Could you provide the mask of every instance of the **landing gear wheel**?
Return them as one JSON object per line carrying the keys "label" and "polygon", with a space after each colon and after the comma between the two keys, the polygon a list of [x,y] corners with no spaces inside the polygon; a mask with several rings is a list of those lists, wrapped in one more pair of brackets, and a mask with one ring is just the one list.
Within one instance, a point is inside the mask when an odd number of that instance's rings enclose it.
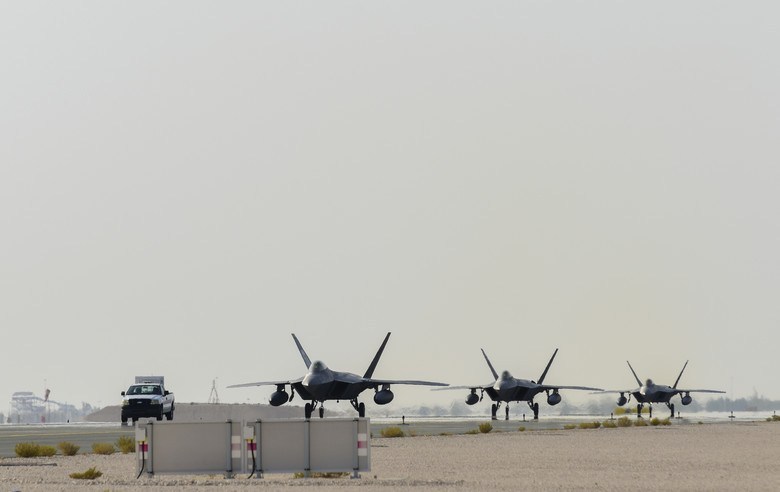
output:
{"label": "landing gear wheel", "polygon": [[649,418],[652,419],[652,409],[653,407],[651,405],[647,408],[649,408]]}
{"label": "landing gear wheel", "polygon": [[491,407],[491,419],[493,420],[497,420],[497,412],[498,408],[496,404],[492,404]]}
{"label": "landing gear wheel", "polygon": [[674,418],[675,414],[675,408],[674,404],[672,404],[670,405],[671,417],[669,418]]}
{"label": "landing gear wheel", "polygon": [[312,410],[312,404],[310,403],[306,403],[304,408],[305,418],[307,420],[309,420],[311,418]]}
{"label": "landing gear wheel", "polygon": [[534,416],[534,420],[538,420],[539,409],[539,405],[538,403],[534,403],[532,408]]}
{"label": "landing gear wheel", "polygon": [[505,409],[505,420],[507,420],[508,422],[509,418],[510,410],[508,404]]}
{"label": "landing gear wheel", "polygon": [[364,418],[365,416],[365,404],[362,402],[358,404],[358,414],[360,418]]}
{"label": "landing gear wheel", "polygon": [[126,427],[128,420],[126,417],[122,417],[121,419],[121,423],[124,427],[125,425]]}
{"label": "landing gear wheel", "polygon": [[641,418],[641,414],[643,405],[641,404],[637,404],[637,418]]}
{"label": "landing gear wheel", "polygon": [[135,424],[136,423],[138,419],[137,417],[133,417],[132,420],[132,422]]}
{"label": "landing gear wheel", "polygon": [[320,407],[319,410],[319,418],[323,418],[324,416],[324,407]]}

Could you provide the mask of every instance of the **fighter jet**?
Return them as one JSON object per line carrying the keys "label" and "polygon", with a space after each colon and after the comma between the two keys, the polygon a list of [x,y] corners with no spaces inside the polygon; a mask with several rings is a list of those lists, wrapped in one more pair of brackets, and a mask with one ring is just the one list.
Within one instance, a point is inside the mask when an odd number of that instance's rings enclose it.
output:
{"label": "fighter jet", "polygon": [[[323,403],[328,400],[349,400],[360,417],[365,417],[365,404],[358,401],[358,395],[368,388],[374,389],[374,402],[379,405],[384,405],[393,401],[394,395],[389,386],[393,384],[439,386],[448,386],[444,383],[413,380],[398,380],[376,379],[372,377],[381,356],[391,334],[389,331],[365,373],[362,377],[352,373],[332,371],[320,360],[311,361],[295,334],[292,336],[303,359],[308,371],[305,375],[297,379],[239,384],[227,387],[230,388],[269,385],[274,385],[278,388],[271,395],[269,403],[273,406],[279,406],[293,399],[296,392],[305,400],[311,400],[304,406],[305,418],[310,419],[313,412],[319,405],[319,418],[324,417]],[[290,385],[290,395],[285,390],[287,385]]]}
{"label": "fighter jet", "polygon": [[[466,405],[473,405],[482,400],[486,392],[494,403],[491,407],[491,418],[495,420],[502,403],[506,402],[506,420],[509,420],[509,402],[525,401],[533,411],[534,419],[538,419],[539,405],[532,400],[538,394],[544,392],[547,397],[547,403],[552,406],[559,404],[562,398],[558,390],[567,389],[602,391],[601,389],[582,386],[564,386],[543,384],[546,376],[558,351],[557,347],[540,377],[538,382],[514,378],[508,371],[504,370],[499,377],[483,348],[481,351],[494,378],[494,382],[478,386],[451,386],[443,389],[470,389],[465,401]],[[476,395],[479,389],[480,394]]]}
{"label": "fighter jet", "polygon": [[652,379],[646,379],[644,386],[628,360],[627,363],[639,387],[632,390],[618,390],[602,391],[605,393],[617,393],[621,394],[616,403],[618,406],[622,406],[629,402],[632,395],[637,402],[637,416],[641,416],[641,412],[644,404],[648,404],[650,411],[650,417],[652,417],[652,403],[664,403],[670,410],[672,418],[674,417],[675,407],[671,402],[671,398],[677,394],[681,394],[681,403],[688,406],[693,400],[689,393],[695,392],[706,393],[725,393],[725,391],[704,389],[678,389],[677,386],[686,367],[687,368],[688,360],[684,365],[678,377],[673,386],[655,384]]}

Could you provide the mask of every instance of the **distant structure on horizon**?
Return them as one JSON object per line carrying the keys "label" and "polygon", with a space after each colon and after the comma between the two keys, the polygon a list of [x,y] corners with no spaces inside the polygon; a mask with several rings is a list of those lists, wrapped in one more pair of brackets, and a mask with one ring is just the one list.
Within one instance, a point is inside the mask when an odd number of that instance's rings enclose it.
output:
{"label": "distant structure on horizon", "polygon": [[19,391],[12,394],[10,404],[10,410],[5,423],[14,424],[46,423],[51,422],[67,422],[75,419],[79,419],[84,414],[71,404],[57,402],[49,399],[50,390],[47,389],[44,398],[37,396],[32,391]]}

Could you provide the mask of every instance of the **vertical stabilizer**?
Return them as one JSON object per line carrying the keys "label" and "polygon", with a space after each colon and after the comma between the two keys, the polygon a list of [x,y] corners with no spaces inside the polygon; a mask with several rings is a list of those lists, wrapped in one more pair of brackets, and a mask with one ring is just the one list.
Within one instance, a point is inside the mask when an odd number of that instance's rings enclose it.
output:
{"label": "vertical stabilizer", "polygon": [[553,361],[557,354],[558,350],[558,348],[556,348],[552,356],[543,372],[538,381],[538,384],[543,384],[543,382],[550,368]]}
{"label": "vertical stabilizer", "polygon": [[292,336],[304,361],[306,365],[306,368],[309,369],[311,365],[311,361],[302,346],[295,334],[293,332]]}
{"label": "vertical stabilizer", "polygon": [[630,364],[630,363],[628,360],[627,363],[631,371],[634,376],[639,387],[641,387],[644,385],[643,384]]}
{"label": "vertical stabilizer", "polygon": [[676,389],[680,379],[689,361],[686,361],[677,379],[674,384],[673,388]]}
{"label": "vertical stabilizer", "polygon": [[490,361],[484,350],[485,349],[481,349],[483,355],[495,379],[498,380],[499,378],[497,373]]}
{"label": "vertical stabilizer", "polygon": [[388,341],[391,334],[391,332],[388,332],[384,340],[371,363],[363,377],[367,379],[371,378],[374,372],[379,360]]}

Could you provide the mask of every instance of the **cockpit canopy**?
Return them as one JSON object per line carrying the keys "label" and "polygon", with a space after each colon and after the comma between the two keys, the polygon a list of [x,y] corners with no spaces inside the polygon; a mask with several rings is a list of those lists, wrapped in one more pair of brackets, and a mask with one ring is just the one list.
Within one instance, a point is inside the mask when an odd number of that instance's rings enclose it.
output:
{"label": "cockpit canopy", "polygon": [[320,372],[324,371],[328,369],[324,362],[320,361],[321,360],[317,360],[312,363],[312,364],[310,368],[310,372]]}
{"label": "cockpit canopy", "polygon": [[501,372],[501,379],[505,380],[513,378],[509,371],[505,370]]}
{"label": "cockpit canopy", "polygon": [[647,379],[645,383],[645,386],[653,386],[654,384],[652,380],[653,379]]}

